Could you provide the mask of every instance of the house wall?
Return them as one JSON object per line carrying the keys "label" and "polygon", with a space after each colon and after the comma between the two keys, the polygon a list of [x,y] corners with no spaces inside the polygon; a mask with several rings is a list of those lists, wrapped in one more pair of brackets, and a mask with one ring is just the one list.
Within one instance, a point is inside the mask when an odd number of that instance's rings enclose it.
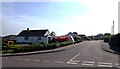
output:
{"label": "house wall", "polygon": [[31,43],[35,44],[40,42],[41,41],[45,41],[43,42],[48,43],[48,37],[41,37],[41,40],[38,40],[38,37],[29,37],[29,40],[25,40],[25,37],[17,37],[17,42],[19,43],[23,43],[23,42],[27,43]]}
{"label": "house wall", "polygon": [[43,35],[45,36],[49,36],[50,34],[50,32],[48,31]]}

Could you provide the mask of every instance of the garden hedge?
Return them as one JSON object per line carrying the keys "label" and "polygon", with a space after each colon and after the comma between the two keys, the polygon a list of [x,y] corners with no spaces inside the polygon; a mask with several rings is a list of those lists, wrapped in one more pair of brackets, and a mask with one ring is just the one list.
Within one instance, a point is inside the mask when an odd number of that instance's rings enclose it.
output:
{"label": "garden hedge", "polygon": [[14,45],[10,45],[10,47],[6,46],[1,46],[3,47],[3,51],[6,50],[5,54],[7,51],[7,53],[10,52],[8,53],[12,52],[10,53],[24,52],[29,52],[34,51],[43,50],[52,49],[64,46],[66,46],[74,43],[70,41],[60,42],[58,42],[46,44],[45,42],[41,41],[41,42],[37,44],[33,44],[24,46],[16,45],[18,46]]}
{"label": "garden hedge", "polygon": [[119,33],[115,35],[112,35],[109,42],[110,48],[119,49],[120,51],[120,33]]}
{"label": "garden hedge", "polygon": [[110,37],[108,36],[104,36],[106,37],[103,37],[104,42],[108,42],[107,43],[110,41]]}

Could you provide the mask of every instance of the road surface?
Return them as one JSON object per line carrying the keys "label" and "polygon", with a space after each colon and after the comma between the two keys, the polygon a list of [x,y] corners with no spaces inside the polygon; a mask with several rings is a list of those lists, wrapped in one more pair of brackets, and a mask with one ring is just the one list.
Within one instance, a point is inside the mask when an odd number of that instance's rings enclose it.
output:
{"label": "road surface", "polygon": [[2,60],[2,66],[5,67],[118,67],[118,55],[106,52],[101,49],[101,41],[85,41],[79,44],[79,45],[69,49],[62,51],[49,53],[39,54],[29,55],[19,56],[15,56],[3,57]]}

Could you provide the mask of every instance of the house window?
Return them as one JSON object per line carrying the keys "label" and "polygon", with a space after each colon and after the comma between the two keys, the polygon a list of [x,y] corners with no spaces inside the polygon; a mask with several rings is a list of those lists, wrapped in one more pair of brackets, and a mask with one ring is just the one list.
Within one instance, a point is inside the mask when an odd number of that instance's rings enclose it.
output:
{"label": "house window", "polygon": [[29,40],[29,37],[25,37],[25,40]]}
{"label": "house window", "polygon": [[38,40],[41,40],[41,37],[38,37]]}

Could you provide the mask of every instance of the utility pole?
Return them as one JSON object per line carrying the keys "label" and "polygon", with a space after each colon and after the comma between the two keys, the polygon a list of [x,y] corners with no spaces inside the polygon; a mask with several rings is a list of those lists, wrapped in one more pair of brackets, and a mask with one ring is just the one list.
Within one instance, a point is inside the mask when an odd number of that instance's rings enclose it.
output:
{"label": "utility pole", "polygon": [[113,22],[113,36],[114,34],[114,20]]}

